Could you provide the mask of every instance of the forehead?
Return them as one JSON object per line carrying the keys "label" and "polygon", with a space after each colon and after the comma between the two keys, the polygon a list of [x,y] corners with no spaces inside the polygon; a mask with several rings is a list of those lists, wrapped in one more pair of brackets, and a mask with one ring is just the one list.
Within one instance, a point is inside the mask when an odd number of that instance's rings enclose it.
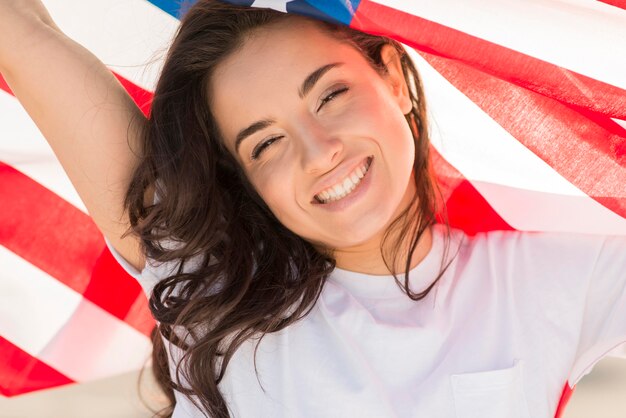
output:
{"label": "forehead", "polygon": [[322,29],[314,23],[304,19],[293,19],[258,29],[251,33],[241,47],[218,65],[210,81],[209,89],[211,100],[210,106],[222,133],[226,138],[227,143],[232,141],[233,132],[242,128],[244,123],[250,123],[267,116],[275,116],[287,107],[290,100],[298,100],[298,89],[307,75],[324,65],[339,62],[354,66],[367,66],[367,62],[357,50],[346,42],[342,42]]}

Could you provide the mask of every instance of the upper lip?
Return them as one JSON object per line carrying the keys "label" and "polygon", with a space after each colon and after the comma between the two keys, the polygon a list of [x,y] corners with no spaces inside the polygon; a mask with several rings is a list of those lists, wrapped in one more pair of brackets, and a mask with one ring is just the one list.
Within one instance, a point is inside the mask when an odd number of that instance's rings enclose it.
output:
{"label": "upper lip", "polygon": [[358,167],[364,164],[370,156],[360,157],[345,162],[339,167],[334,170],[326,177],[321,180],[316,186],[317,192],[313,196],[313,201],[315,201],[315,196],[317,196],[323,191],[337,184],[342,181]]}

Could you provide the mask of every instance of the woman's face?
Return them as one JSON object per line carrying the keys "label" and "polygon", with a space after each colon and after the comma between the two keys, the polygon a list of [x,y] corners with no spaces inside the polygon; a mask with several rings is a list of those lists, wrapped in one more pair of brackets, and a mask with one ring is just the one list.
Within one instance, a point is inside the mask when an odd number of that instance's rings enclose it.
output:
{"label": "woman's face", "polygon": [[411,173],[414,159],[414,141],[404,115],[411,110],[411,103],[398,58],[392,47],[385,47],[382,56],[389,69],[388,74],[380,75],[354,47],[338,40],[307,20],[293,19],[255,31],[243,46],[219,65],[211,80],[212,111],[228,148],[242,166],[251,183],[281,223],[298,235],[314,244],[338,250],[380,247],[380,240],[386,228],[413,197],[414,189]]}

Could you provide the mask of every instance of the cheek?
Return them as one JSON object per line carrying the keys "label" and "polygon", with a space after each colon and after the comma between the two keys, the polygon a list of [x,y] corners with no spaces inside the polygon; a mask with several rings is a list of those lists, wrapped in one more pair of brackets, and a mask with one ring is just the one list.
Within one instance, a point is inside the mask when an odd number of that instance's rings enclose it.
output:
{"label": "cheek", "polygon": [[368,107],[362,107],[361,121],[365,123],[364,127],[370,132],[379,143],[383,151],[390,158],[398,164],[409,159],[413,161],[415,143],[412,133],[405,117],[395,104],[388,99],[382,98],[379,102],[373,102],[374,104]]}
{"label": "cheek", "polygon": [[387,94],[383,87],[378,87],[364,92],[360,97],[356,96],[351,109],[350,115],[359,119],[359,123],[366,123],[370,129],[374,129],[377,132],[394,132],[406,124],[404,117],[393,99]]}
{"label": "cheek", "polygon": [[257,191],[272,212],[283,224],[285,220],[298,216],[294,212],[298,209],[295,200],[295,192],[293,178],[292,174],[284,167],[278,167],[266,170],[268,172],[256,177],[253,183]]}

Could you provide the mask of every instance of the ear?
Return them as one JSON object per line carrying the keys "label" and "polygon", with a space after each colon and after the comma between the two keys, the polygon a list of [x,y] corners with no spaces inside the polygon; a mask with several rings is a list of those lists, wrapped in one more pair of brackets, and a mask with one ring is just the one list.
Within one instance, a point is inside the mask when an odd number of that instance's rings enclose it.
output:
{"label": "ear", "polygon": [[405,115],[411,111],[412,105],[408,88],[402,68],[400,53],[391,45],[384,45],[381,51],[381,58],[388,72],[384,76],[394,97],[395,97],[402,111]]}

